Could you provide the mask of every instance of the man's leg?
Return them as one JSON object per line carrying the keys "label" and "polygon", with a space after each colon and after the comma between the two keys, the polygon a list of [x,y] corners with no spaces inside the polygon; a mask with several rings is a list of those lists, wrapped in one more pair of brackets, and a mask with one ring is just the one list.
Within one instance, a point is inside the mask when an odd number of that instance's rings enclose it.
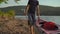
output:
{"label": "man's leg", "polygon": [[33,15],[30,17],[32,17],[32,21],[31,30],[32,34],[35,34],[34,27],[36,21],[35,16],[35,14],[31,14]]}
{"label": "man's leg", "polygon": [[34,26],[31,26],[31,33],[34,34],[35,34],[34,30]]}
{"label": "man's leg", "polygon": [[28,23],[30,28],[31,34],[35,34],[34,30],[34,26],[36,21],[35,14],[28,14]]}
{"label": "man's leg", "polygon": [[31,23],[32,21],[31,14],[28,14],[28,24],[30,32],[30,34],[32,34],[31,29]]}

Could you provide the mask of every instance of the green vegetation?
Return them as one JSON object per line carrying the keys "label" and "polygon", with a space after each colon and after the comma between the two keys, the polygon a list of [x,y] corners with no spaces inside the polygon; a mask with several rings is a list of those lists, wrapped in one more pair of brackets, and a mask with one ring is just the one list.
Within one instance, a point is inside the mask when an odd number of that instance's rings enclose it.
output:
{"label": "green vegetation", "polygon": [[14,10],[10,10],[6,12],[4,12],[0,10],[0,18],[10,19],[14,19],[15,15],[15,11]]}
{"label": "green vegetation", "polygon": [[0,4],[3,2],[7,3],[8,0],[0,0]]}
{"label": "green vegetation", "polygon": [[0,9],[0,16],[2,16],[2,11]]}
{"label": "green vegetation", "polygon": [[14,10],[10,10],[6,13],[8,13],[8,17],[12,18],[13,19],[15,15],[15,14]]}
{"label": "green vegetation", "polygon": [[0,18],[3,17],[4,13],[0,10]]}
{"label": "green vegetation", "polygon": [[[7,1],[9,0],[0,0],[0,4],[3,2],[7,4]],[[19,0],[14,0],[17,4],[17,1],[21,1]]]}

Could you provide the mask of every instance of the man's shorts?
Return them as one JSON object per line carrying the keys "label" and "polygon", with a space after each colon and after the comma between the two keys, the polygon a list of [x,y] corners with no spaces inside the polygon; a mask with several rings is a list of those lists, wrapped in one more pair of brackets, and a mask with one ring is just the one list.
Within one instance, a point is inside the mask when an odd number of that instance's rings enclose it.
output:
{"label": "man's shorts", "polygon": [[33,14],[29,13],[28,16],[28,25],[32,26],[33,25],[34,25],[36,21],[35,14]]}

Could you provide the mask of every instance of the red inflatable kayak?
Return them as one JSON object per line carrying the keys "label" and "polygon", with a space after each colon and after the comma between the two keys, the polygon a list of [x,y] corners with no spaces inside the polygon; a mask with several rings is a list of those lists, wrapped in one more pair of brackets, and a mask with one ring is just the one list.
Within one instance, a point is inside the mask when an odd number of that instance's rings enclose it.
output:
{"label": "red inflatable kayak", "polygon": [[38,20],[36,21],[36,25],[38,29],[40,32],[40,33],[45,34],[60,34],[60,25],[55,24],[59,27],[58,28],[57,30],[47,30],[41,27],[41,24],[38,23],[44,22],[48,22],[44,20],[39,19],[41,20],[40,21]]}

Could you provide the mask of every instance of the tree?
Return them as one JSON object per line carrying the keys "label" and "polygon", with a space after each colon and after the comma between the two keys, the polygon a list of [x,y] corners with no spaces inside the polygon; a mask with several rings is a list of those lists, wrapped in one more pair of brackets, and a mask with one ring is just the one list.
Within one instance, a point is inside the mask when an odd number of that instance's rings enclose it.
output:
{"label": "tree", "polygon": [[0,4],[3,2],[7,3],[8,0],[0,0]]}
{"label": "tree", "polygon": [[[0,0],[0,5],[2,2],[7,3],[8,0]],[[19,0],[14,0],[17,4],[17,1],[21,1]]]}

